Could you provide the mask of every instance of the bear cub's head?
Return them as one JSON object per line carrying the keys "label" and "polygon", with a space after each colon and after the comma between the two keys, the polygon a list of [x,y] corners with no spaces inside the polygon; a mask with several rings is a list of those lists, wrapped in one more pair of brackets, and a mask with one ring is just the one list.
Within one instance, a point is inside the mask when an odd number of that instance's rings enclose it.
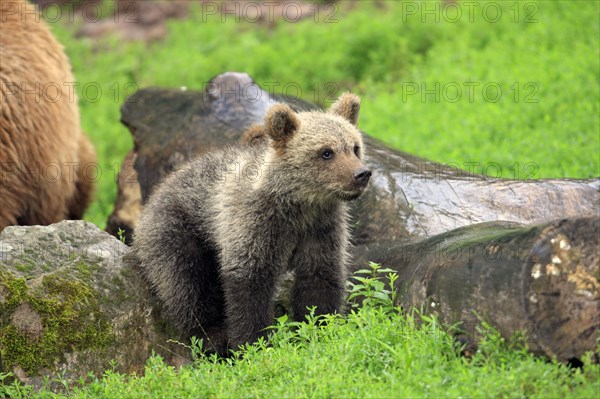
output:
{"label": "bear cub's head", "polygon": [[333,199],[353,200],[359,197],[365,190],[371,176],[371,171],[363,164],[364,148],[361,134],[357,128],[360,100],[355,94],[345,93],[339,97],[327,112],[304,112],[296,113],[285,104],[276,104],[268,112],[264,121],[263,132],[269,139],[272,162],[281,167],[287,180],[291,186],[297,188],[308,198],[325,201]]}

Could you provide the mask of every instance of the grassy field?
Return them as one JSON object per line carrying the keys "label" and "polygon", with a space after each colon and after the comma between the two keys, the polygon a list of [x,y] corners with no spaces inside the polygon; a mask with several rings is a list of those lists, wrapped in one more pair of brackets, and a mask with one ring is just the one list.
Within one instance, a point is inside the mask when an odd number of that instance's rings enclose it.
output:
{"label": "grassy field", "polygon": [[97,198],[85,217],[102,227],[112,209],[116,190],[115,177],[124,155],[132,146],[131,136],[119,122],[119,108],[125,96],[139,88],[154,86],[202,88],[211,77],[225,71],[244,71],[276,92],[294,94],[325,105],[343,90],[352,90],[363,97],[360,128],[397,148],[441,162],[462,166],[477,164],[475,170],[506,178],[593,177],[600,176],[600,88],[599,83],[600,53],[599,1],[475,2],[468,7],[435,10],[436,2],[422,3],[393,1],[357,2],[352,8],[345,2],[333,9],[322,9],[318,16],[293,23],[281,19],[273,26],[208,15],[197,6],[188,20],[169,23],[166,40],[154,44],[126,43],[114,38],[99,43],[73,37],[73,29],[55,24],[54,31],[70,56],[79,86],[82,123],[98,150],[100,165]]}
{"label": "grassy field", "polygon": [[559,363],[535,358],[526,351],[526,337],[517,335],[509,341],[503,340],[494,329],[483,323],[480,329],[485,337],[480,343],[478,350],[470,359],[460,355],[460,347],[435,319],[415,312],[404,313],[392,305],[394,294],[390,278],[386,283],[373,277],[391,275],[373,264],[373,271],[354,286],[354,292],[366,296],[365,306],[351,310],[347,316],[308,317],[305,323],[290,322],[285,315],[275,323],[268,346],[262,341],[246,348],[230,358],[207,357],[199,353],[197,344],[191,346],[192,353],[196,355],[194,363],[176,370],[155,356],[148,361],[143,376],[127,376],[107,370],[102,378],[93,377],[83,385],[71,386],[58,378],[53,382],[62,382],[67,394],[54,394],[44,389],[35,395],[29,387],[13,384],[0,388],[0,396],[48,398],[156,399],[161,398],[183,399],[244,397],[271,398],[552,398],[597,398],[600,391],[600,366],[591,362],[591,353],[585,356],[583,369],[571,369]]}
{"label": "grassy field", "polygon": [[[247,71],[259,84],[275,86],[275,90],[327,105],[343,90],[352,90],[364,98],[359,128],[401,150],[453,165],[479,164],[478,172],[492,170],[495,176],[508,178],[595,177],[600,175],[600,3],[596,1],[482,2],[436,9],[435,3],[383,1],[347,3],[296,23],[258,24],[204,15],[197,6],[188,20],[170,22],[168,36],[159,43],[125,43],[113,37],[99,43],[73,37],[73,27],[56,24],[52,28],[70,56],[79,85],[82,124],[97,148],[101,171],[95,200],[85,218],[103,227],[114,203],[116,173],[125,153],[133,146],[130,134],[119,122],[119,108],[125,96],[138,88],[157,86],[200,88],[213,76],[224,71]],[[69,387],[72,398],[312,397],[452,397],[501,398],[600,397],[599,366],[589,364],[575,371],[557,363],[532,357],[519,342],[505,342],[491,329],[479,352],[470,360],[459,355],[459,349],[433,318],[417,324],[414,314],[403,314],[384,301],[358,310],[347,316],[313,320],[298,326],[281,321],[268,348],[260,344],[250,347],[241,357],[224,361],[201,357],[192,365],[175,372],[158,358],[150,359],[144,376],[128,377],[111,372],[82,388]],[[0,389],[0,396],[25,397],[30,393],[26,387],[11,385]],[[45,390],[38,397],[55,397]]]}

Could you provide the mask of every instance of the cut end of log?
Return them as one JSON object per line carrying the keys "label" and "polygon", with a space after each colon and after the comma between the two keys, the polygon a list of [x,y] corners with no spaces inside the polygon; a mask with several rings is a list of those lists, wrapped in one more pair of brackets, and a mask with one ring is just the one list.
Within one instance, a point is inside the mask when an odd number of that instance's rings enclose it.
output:
{"label": "cut end of log", "polygon": [[531,254],[527,263],[532,265],[528,278],[529,290],[525,296],[525,306],[532,325],[537,330],[528,332],[534,334],[537,342],[548,355],[563,359],[576,359],[587,349],[595,347],[600,327],[600,285],[598,279],[600,272],[600,255],[598,251],[598,238],[600,234],[600,218],[576,218],[554,222],[540,232],[539,237],[532,247]]}

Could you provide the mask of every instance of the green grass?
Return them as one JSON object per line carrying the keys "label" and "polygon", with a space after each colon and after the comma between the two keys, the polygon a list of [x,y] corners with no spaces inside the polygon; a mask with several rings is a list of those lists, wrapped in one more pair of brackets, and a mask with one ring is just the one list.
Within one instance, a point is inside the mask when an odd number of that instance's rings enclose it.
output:
{"label": "green grass", "polygon": [[[505,342],[495,330],[483,324],[482,329],[485,337],[472,359],[461,356],[459,346],[434,317],[423,316],[416,312],[405,313],[391,305],[395,294],[380,281],[364,274],[352,291],[367,296],[365,306],[353,309],[347,316],[308,317],[305,323],[290,322],[284,315],[275,325],[268,345],[263,341],[247,347],[233,357],[226,360],[199,355],[194,363],[177,371],[155,356],[148,361],[143,376],[128,376],[110,371],[82,387],[65,385],[71,398],[139,398],[310,397],[343,397],[366,398],[410,397],[529,398],[569,397],[594,398],[600,391],[600,366],[590,363],[591,355],[586,356],[584,369],[571,369],[559,363],[535,358],[526,351],[525,340],[516,338]],[[4,393],[18,398],[28,396],[30,389],[17,383],[4,388]],[[43,390],[32,398],[65,398]],[[380,269],[374,273],[370,270],[364,273],[380,276],[387,269]]]}
{"label": "green grass", "polygon": [[[341,90],[353,90],[364,98],[359,127],[396,148],[437,161],[455,165],[506,178],[591,177],[600,176],[600,20],[600,3],[596,1],[478,2],[471,8],[461,6],[462,16],[456,20],[451,10],[425,15],[425,6],[432,10],[436,3],[382,1],[376,3],[360,2],[351,7],[342,2],[332,17],[330,9],[323,9],[319,16],[291,24],[281,19],[274,27],[258,24],[206,15],[196,6],[189,20],[169,22],[169,35],[161,42],[150,44],[126,43],[114,38],[95,44],[85,39],[73,39],[72,30],[56,24],[54,30],[70,56],[79,85],[82,124],[97,148],[102,173],[98,183],[97,198],[85,218],[103,227],[113,205],[116,190],[115,177],[120,163],[133,142],[127,130],[119,122],[119,108],[124,98],[136,88],[160,86],[201,89],[211,77],[224,71],[247,71],[262,85],[270,84],[275,92],[297,93],[303,98],[327,105]],[[497,5],[501,6],[499,22],[491,22]],[[95,102],[97,84],[103,92]],[[88,94],[81,93],[87,84]]]}
{"label": "green grass", "polygon": [[[571,370],[562,365],[536,359],[524,352],[506,349],[504,343],[493,343],[493,355],[479,354],[469,361],[458,355],[451,338],[443,332],[433,318],[418,326],[414,317],[367,307],[354,312],[344,319],[311,320],[292,333],[286,326],[274,336],[272,348],[257,344],[244,352],[243,357],[226,361],[204,358],[177,371],[164,363],[159,356],[149,359],[143,377],[130,377],[110,371],[84,388],[70,388],[70,398],[121,398],[225,398],[229,397],[300,398],[344,397],[351,398],[409,398],[418,397],[441,398],[505,398],[596,397],[600,386],[594,373],[600,372],[598,365],[589,366],[584,370]],[[44,392],[38,398],[57,397]]]}
{"label": "green grass", "polygon": [[[97,43],[73,38],[72,29],[58,24],[52,28],[69,53],[78,82],[83,126],[97,148],[101,172],[95,201],[85,218],[103,227],[115,201],[117,168],[132,144],[131,136],[119,122],[119,106],[134,87],[161,86],[201,89],[211,77],[224,71],[248,71],[261,85],[276,82],[275,92],[300,87],[300,97],[326,105],[342,90],[352,90],[363,97],[360,128],[399,149],[452,165],[478,165],[474,170],[510,178],[593,177],[600,176],[600,3],[596,1],[476,2],[472,23],[465,5],[459,22],[435,21],[436,13],[424,16],[422,3],[388,1],[376,3],[358,2],[351,7],[345,3],[335,12],[336,23],[326,22],[324,11],[317,22],[310,18],[294,24],[281,21],[273,27],[210,17],[205,22],[198,7],[188,21],[171,21],[166,39],[154,44],[124,43],[114,38]],[[280,320],[268,348],[260,343],[248,348],[241,357],[223,361],[203,357],[176,372],[157,357],[150,358],[143,376],[127,376],[109,371],[82,387],[68,387],[72,398],[307,397],[467,397],[471,398],[556,397],[594,398],[600,395],[599,367],[586,358],[583,371],[531,356],[522,345],[504,341],[491,329],[472,360],[461,357],[456,344],[435,319],[404,312],[376,300],[344,317],[313,318],[301,326]],[[30,393],[28,386],[0,384],[0,394],[24,397]],[[501,6],[502,18],[494,24],[484,18],[481,10],[489,4]],[[502,96],[492,103],[494,93],[481,91],[485,85],[502,89]],[[62,397],[44,391],[32,397]],[[103,90],[96,102],[93,89],[97,85]],[[406,7],[413,5],[420,9],[412,16]],[[472,98],[466,90],[477,83]],[[464,91],[455,102],[457,86]],[[436,92],[422,97],[424,88]],[[86,83],[91,90],[86,94],[82,90]]]}

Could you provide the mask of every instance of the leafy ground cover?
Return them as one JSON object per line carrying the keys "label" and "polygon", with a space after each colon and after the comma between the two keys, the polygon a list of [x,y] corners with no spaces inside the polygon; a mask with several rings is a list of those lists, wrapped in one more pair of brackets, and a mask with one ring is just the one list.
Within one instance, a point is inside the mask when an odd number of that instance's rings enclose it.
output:
{"label": "leafy ground cover", "polygon": [[[311,398],[334,397],[363,398],[413,397],[450,398],[595,398],[600,390],[600,365],[591,363],[591,353],[585,357],[583,368],[572,369],[562,364],[533,357],[526,349],[526,339],[516,337],[506,342],[493,328],[483,322],[481,328],[485,336],[473,358],[466,358],[460,354],[461,347],[434,318],[422,315],[415,311],[406,313],[393,305],[394,292],[382,281],[374,277],[386,274],[394,280],[397,276],[373,263],[370,269],[357,273],[352,292],[367,297],[364,306],[355,308],[345,316],[331,315],[323,317],[309,316],[304,323],[290,322],[285,315],[275,325],[268,345],[261,341],[224,360],[199,354],[197,343],[190,348],[197,358],[194,363],[176,370],[164,363],[160,357],[152,357],[148,362],[143,376],[128,376],[110,371],[82,387],[65,385],[69,398],[206,398],[244,397]],[[64,398],[66,394],[54,394],[46,390],[33,394],[28,387],[13,384],[0,389],[0,393],[15,397]]]}

